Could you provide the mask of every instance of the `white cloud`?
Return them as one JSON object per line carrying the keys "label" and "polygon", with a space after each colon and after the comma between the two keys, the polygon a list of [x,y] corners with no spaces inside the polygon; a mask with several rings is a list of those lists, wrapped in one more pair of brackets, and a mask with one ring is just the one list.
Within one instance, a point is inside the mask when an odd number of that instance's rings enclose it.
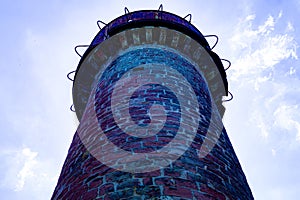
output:
{"label": "white cloud", "polygon": [[287,24],[286,31],[294,31],[294,27],[291,22],[288,22]]}
{"label": "white cloud", "polygon": [[[298,60],[297,51],[298,45],[293,35],[293,25],[289,22],[284,22],[287,28],[282,30],[279,26],[283,19],[283,15],[280,11],[276,17],[270,15],[264,22],[256,26],[254,24],[256,17],[255,15],[248,15],[239,22],[231,39],[232,43],[231,48],[234,56],[232,68],[229,71],[229,77],[230,81],[233,85],[238,84],[239,90],[253,88],[254,92],[248,97],[252,99],[250,117],[251,123],[260,129],[261,135],[265,140],[276,136],[279,132],[275,127],[285,130],[289,136],[289,140],[295,140],[295,136],[300,142],[300,116],[297,114],[300,110],[297,102],[289,97],[300,91],[295,85],[300,85],[300,81],[296,76],[290,76],[296,73],[295,66],[286,66],[282,64],[285,60]],[[238,90],[236,96],[240,95]]]}
{"label": "white cloud", "polygon": [[18,183],[17,181],[15,188],[15,191],[21,191],[24,187],[24,186],[26,179],[30,178],[35,176],[34,171],[33,171],[37,164],[37,162],[36,158],[38,154],[37,152],[33,152],[28,148],[23,148],[20,155],[25,157],[25,161],[22,168],[17,175],[18,179]]}
{"label": "white cloud", "polygon": [[254,84],[254,88],[257,92],[259,89],[260,85],[264,83],[265,82],[270,80],[272,76],[272,73],[268,73],[270,74],[267,76],[258,77],[255,81]]}
{"label": "white cloud", "polygon": [[290,67],[289,73],[287,74],[292,75],[296,73],[296,69],[294,67]]}
{"label": "white cloud", "polygon": [[259,88],[255,92],[252,97],[252,102],[250,106],[251,114],[250,113],[251,119],[251,124],[259,128],[261,135],[264,139],[272,139],[274,146],[281,145],[288,147],[290,143],[291,145],[297,141],[300,145],[300,106],[299,101],[300,97],[296,94],[300,94],[300,89],[296,85],[300,85],[300,81],[296,78],[291,79],[290,77],[283,76],[279,81],[275,77],[272,81],[268,80],[261,77],[257,80],[263,79],[262,83]]}
{"label": "white cloud", "polygon": [[270,129],[269,126],[267,126],[265,122],[260,115],[258,119],[260,119],[256,122],[258,122],[257,126],[261,129],[261,133],[262,135],[265,139],[268,138]]}
{"label": "white cloud", "polygon": [[278,127],[282,128],[289,131],[290,132],[295,134],[296,136],[295,135],[296,140],[300,142],[300,117],[299,110],[300,110],[298,105],[288,105],[282,104],[284,105],[279,106],[274,113],[275,120],[274,125]]}
{"label": "white cloud", "polygon": [[[279,63],[283,60],[291,58],[297,59],[296,49],[297,45],[291,33],[294,30],[289,29],[285,32],[279,32],[282,30],[276,30],[276,24],[283,15],[279,13],[276,19],[272,16],[269,16],[264,23],[260,25],[256,28],[253,24],[255,19],[255,15],[248,15],[245,19],[240,21],[231,39],[231,48],[235,57],[233,61],[232,74],[231,79],[237,81],[242,75],[245,79],[245,76],[253,78],[252,75],[260,75],[264,70],[269,69],[273,69],[275,65]],[[290,22],[287,26],[293,26]]]}
{"label": "white cloud", "polygon": [[0,188],[9,191],[14,191],[15,195],[22,194],[25,198],[25,196],[30,197],[36,199],[40,199],[43,197],[49,198],[52,191],[48,191],[57,180],[58,178],[58,172],[53,172],[51,169],[51,165],[49,165],[49,161],[42,161],[39,157],[38,152],[33,151],[27,147],[23,147],[19,149],[11,149],[5,148],[0,151],[0,157],[2,161],[2,165],[5,167],[0,174],[2,178],[0,182]]}

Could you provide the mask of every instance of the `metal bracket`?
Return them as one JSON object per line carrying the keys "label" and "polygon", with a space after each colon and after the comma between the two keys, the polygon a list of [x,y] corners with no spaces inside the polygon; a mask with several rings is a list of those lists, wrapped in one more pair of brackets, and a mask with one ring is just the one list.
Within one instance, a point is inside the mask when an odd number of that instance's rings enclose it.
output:
{"label": "metal bracket", "polygon": [[228,63],[228,67],[224,69],[225,71],[229,69],[231,66],[231,62],[229,60],[225,59],[221,59],[219,60],[224,61]]}
{"label": "metal bracket", "polygon": [[67,74],[67,78],[71,81],[74,81],[74,79],[70,78],[70,76],[71,74],[76,72],[76,70],[74,71],[72,71]]}
{"label": "metal bracket", "polygon": [[100,25],[100,23],[106,25],[104,26],[108,25],[104,22],[100,20],[99,21],[98,19],[97,24],[100,30],[102,29]]}
{"label": "metal bracket", "polygon": [[223,102],[228,102],[232,100],[233,98],[233,97],[232,93],[228,91],[228,92],[230,96],[230,98],[226,100],[223,100]]}
{"label": "metal bracket", "polygon": [[163,11],[163,5],[161,3],[158,9],[158,11]]}
{"label": "metal bracket", "polygon": [[216,46],[219,40],[219,39],[217,35],[207,35],[203,37],[215,37],[216,38],[216,42],[215,43],[211,48],[211,50]]}
{"label": "metal bracket", "polygon": [[77,48],[83,48],[84,47],[85,48],[90,46],[88,45],[77,45],[74,49],[78,56],[82,57],[82,54],[81,56],[77,50]]}
{"label": "metal bracket", "polygon": [[130,20],[128,14],[130,14],[130,12],[126,6],[124,9],[127,20],[127,22],[131,21],[131,18]]}
{"label": "metal bracket", "polygon": [[[190,23],[191,23],[192,15],[190,14],[187,15],[183,18],[186,20]],[[189,17],[189,20],[185,19]]]}
{"label": "metal bracket", "polygon": [[74,108],[74,104],[73,103],[70,107],[70,109],[72,112],[76,112]]}

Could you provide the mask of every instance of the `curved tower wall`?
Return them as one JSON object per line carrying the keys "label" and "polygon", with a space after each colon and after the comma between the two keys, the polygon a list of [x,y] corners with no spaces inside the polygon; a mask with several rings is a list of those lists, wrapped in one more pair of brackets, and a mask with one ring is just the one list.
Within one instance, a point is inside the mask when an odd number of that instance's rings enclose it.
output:
{"label": "curved tower wall", "polygon": [[76,111],[80,124],[75,134],[53,195],[51,199],[243,199],[253,199],[249,186],[221,121],[224,111],[222,104],[222,96],[226,96],[228,87],[225,72],[218,56],[212,52],[203,35],[187,21],[173,14],[160,11],[137,11],[120,17],[111,22],[99,32],[82,58],[78,66],[73,87],[73,98]]}

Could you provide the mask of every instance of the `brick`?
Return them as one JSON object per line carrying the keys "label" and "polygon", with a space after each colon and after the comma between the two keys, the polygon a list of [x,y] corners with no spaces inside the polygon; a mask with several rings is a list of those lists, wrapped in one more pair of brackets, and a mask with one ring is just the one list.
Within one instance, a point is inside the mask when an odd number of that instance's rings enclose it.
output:
{"label": "brick", "polygon": [[110,183],[106,183],[108,184],[103,184],[103,185],[99,187],[99,194],[100,196],[114,191],[114,184]]}
{"label": "brick", "polygon": [[206,185],[201,185],[200,190],[200,191],[210,195],[219,200],[226,200],[226,196],[220,192],[217,191],[211,188]]}
{"label": "brick", "polygon": [[[134,40],[130,35],[124,34],[121,39],[123,43],[119,43],[119,47],[123,46],[125,51],[116,57],[106,68],[99,65],[105,62],[106,56],[111,55],[116,48],[117,44],[106,49],[98,49],[96,56],[90,58],[88,67],[92,67],[95,74],[88,74],[84,79],[81,90],[74,96],[78,101],[87,102],[79,127],[75,134],[53,195],[51,199],[130,199],[134,200],[145,199],[225,199],[253,199],[250,189],[226,132],[224,128],[219,139],[216,135],[208,140],[216,144],[205,158],[199,158],[198,154],[203,142],[206,138],[211,115],[220,112],[216,109],[212,110],[211,99],[215,101],[220,108],[222,95],[216,77],[217,69],[212,66],[213,60],[203,56],[205,50],[190,43],[186,44],[186,37],[179,37],[180,33],[162,35],[159,41],[160,33],[151,33],[151,40],[159,44],[163,43],[170,47],[174,46],[181,47],[188,44],[185,49],[168,51],[168,48],[161,48],[145,46],[138,48],[132,47],[146,42],[146,31],[140,33],[136,28]],[[189,103],[196,98],[199,103],[200,113],[196,112],[194,108],[189,108],[189,113],[185,116],[181,115],[182,108],[179,99],[171,88],[157,84],[147,84],[134,91],[129,104],[130,119],[121,118],[121,112],[127,112],[127,107],[116,111],[121,123],[127,123],[129,119],[141,126],[147,127],[153,116],[149,115],[149,110],[152,105],[162,105],[167,117],[163,128],[154,137],[142,138],[134,137],[122,131],[112,115],[111,100],[115,84],[126,73],[132,69],[131,74],[137,73],[146,80],[150,80],[154,76],[167,80],[178,89],[178,93],[185,95],[185,101]],[[197,132],[189,148],[175,161],[163,169],[138,174],[119,171],[104,164],[94,157],[99,156],[108,160],[118,160],[127,159],[120,155],[113,155],[104,149],[109,145],[99,141],[101,137],[107,137],[113,144],[126,151],[137,153],[148,153],[162,148],[169,143],[173,142],[180,125],[186,130],[196,114],[200,116],[199,127],[192,127]],[[172,70],[167,70],[162,67],[158,69],[153,69],[150,74],[146,74],[149,66],[141,67],[140,64],[160,63],[175,70],[185,78],[187,82],[173,74]],[[119,101],[123,100],[130,87],[138,85],[134,80],[125,85],[115,97]],[[174,148],[180,149],[189,142],[183,139],[177,142]],[[194,59],[199,65],[202,75],[198,73],[197,68],[185,56]],[[161,117],[159,122],[163,121],[162,110],[156,110],[150,114],[155,114]],[[150,160],[142,162],[148,167],[153,164]],[[99,136],[99,127],[103,130],[105,135]],[[168,15],[164,20],[171,20],[173,15]],[[196,97],[191,97],[190,91],[195,91]],[[85,83],[93,83],[91,90]],[[127,163],[134,168],[136,163]],[[96,75],[102,68],[104,73]],[[206,86],[209,79],[214,82]],[[87,68],[82,68],[83,72],[88,72]],[[97,120],[93,118],[95,111]],[[148,27],[149,30],[159,29]],[[187,25],[184,20],[181,25]],[[190,56],[184,53],[191,52]],[[216,124],[211,124],[213,128]]]}
{"label": "brick", "polygon": [[182,188],[174,188],[166,186],[165,188],[164,186],[164,194],[170,196],[175,196],[183,198],[192,199],[193,196],[192,193],[190,189]]}

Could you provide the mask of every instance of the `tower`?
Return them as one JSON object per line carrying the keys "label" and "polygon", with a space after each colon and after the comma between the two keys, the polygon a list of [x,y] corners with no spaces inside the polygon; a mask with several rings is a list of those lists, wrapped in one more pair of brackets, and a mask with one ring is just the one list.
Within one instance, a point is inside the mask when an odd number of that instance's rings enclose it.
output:
{"label": "tower", "polygon": [[95,37],[82,57],[75,72],[73,88],[73,97],[74,105],[80,124],[75,134],[53,195],[51,199],[243,199],[253,199],[249,186],[222,123],[222,117],[225,110],[222,104],[222,97],[228,95],[228,86],[225,72],[221,59],[214,53],[202,33],[190,23],[191,14],[183,18],[163,10],[161,5],[159,10],[144,10],[131,12],[125,7],[125,15],[120,16],[104,26]]}

